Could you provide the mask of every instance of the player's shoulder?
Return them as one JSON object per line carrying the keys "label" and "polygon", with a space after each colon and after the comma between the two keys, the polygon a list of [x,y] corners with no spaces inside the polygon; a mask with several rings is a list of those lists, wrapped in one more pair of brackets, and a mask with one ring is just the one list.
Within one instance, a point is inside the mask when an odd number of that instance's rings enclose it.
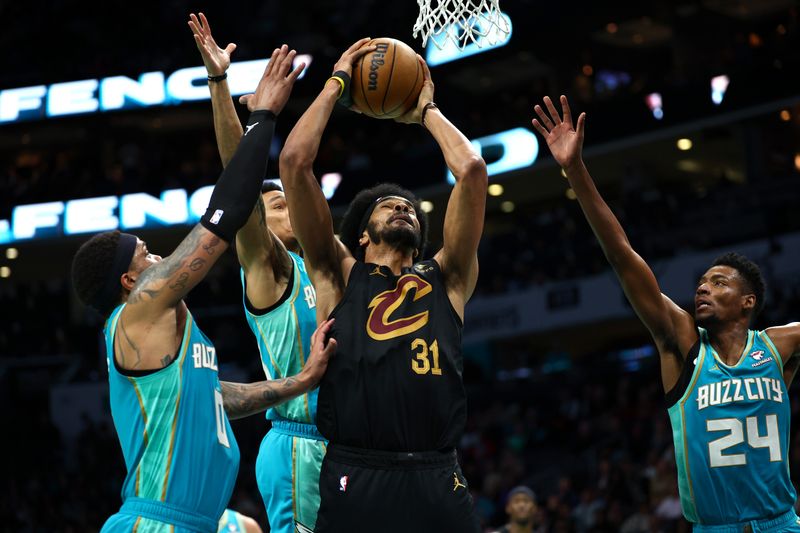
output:
{"label": "player's shoulder", "polygon": [[800,344],[800,322],[793,322],[782,325],[769,327],[761,331],[758,331],[757,334],[766,336],[771,341],[776,344],[782,344],[786,342],[790,342],[795,345]]}

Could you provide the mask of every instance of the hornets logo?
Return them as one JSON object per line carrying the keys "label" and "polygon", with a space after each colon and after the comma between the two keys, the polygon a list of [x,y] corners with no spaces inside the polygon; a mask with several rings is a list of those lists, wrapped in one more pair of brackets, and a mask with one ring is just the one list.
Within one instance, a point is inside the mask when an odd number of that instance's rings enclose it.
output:
{"label": "hornets logo", "polygon": [[414,290],[413,301],[417,301],[431,292],[432,288],[431,284],[418,276],[411,274],[406,274],[399,278],[396,286],[393,290],[385,291],[374,297],[368,306],[371,311],[366,324],[367,333],[372,338],[379,341],[387,340],[411,333],[418,330],[426,325],[429,319],[429,310],[407,317],[400,317],[393,320],[391,316],[405,301],[412,289]]}

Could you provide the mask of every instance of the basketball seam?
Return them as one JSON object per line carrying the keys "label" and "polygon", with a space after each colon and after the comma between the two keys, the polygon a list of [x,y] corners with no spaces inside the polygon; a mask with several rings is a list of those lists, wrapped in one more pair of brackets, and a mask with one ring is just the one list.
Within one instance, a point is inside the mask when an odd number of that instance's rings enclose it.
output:
{"label": "basketball seam", "polygon": [[386,114],[390,114],[400,108],[403,107],[408,100],[410,96],[414,95],[414,89],[416,86],[416,82],[419,77],[420,70],[421,68],[419,63],[417,60],[416,64],[417,68],[416,70],[414,83],[412,84],[411,89],[409,93],[401,103],[396,107]]}
{"label": "basketball seam", "polygon": [[[369,109],[369,112],[374,116],[378,115],[372,108],[366,95],[366,92],[364,88],[364,75],[363,71],[366,61],[366,56],[363,56],[361,60],[360,77],[361,77],[360,84],[359,83],[363,97],[363,101]],[[367,80],[369,79],[367,76]]]}
{"label": "basketball seam", "polygon": [[393,47],[392,62],[392,67],[389,73],[388,79],[386,83],[386,88],[383,99],[381,103],[381,109],[383,115],[387,114],[385,107],[385,103],[391,88],[391,81],[395,65],[396,54],[397,46],[397,42],[392,42]]}

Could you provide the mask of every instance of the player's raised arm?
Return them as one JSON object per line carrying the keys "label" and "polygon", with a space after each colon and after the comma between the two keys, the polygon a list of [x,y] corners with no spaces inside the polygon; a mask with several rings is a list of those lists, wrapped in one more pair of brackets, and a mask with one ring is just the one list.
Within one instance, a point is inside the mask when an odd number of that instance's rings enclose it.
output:
{"label": "player's raised arm", "polygon": [[283,403],[303,394],[316,387],[324,374],[330,359],[336,351],[337,344],[335,339],[327,337],[335,320],[331,319],[320,324],[312,336],[311,341],[311,350],[303,369],[297,375],[275,380],[269,380],[245,384],[241,383],[221,382],[224,409],[229,418],[236,419],[259,413],[269,408]]}
{"label": "player's raised arm", "polygon": [[[226,72],[230,65],[231,55],[236,48],[235,43],[230,43],[223,49],[218,46],[211,32],[210,24],[203,12],[198,15],[192,14],[188,23],[208,73],[208,81],[210,89],[216,140],[223,167],[227,166],[235,151],[243,135],[243,130],[234,106],[227,81]],[[273,303],[270,292],[276,287],[276,276],[282,274],[287,275],[292,264],[284,248],[270,232],[266,230],[266,206],[260,196],[246,223],[236,234],[236,249],[237,257],[247,279],[248,298],[259,307],[268,307],[257,303],[261,299],[266,298],[265,302]],[[280,272],[275,272],[273,265],[279,266]]]}
{"label": "player's raised arm", "polygon": [[416,108],[398,118],[399,122],[421,124],[429,130],[439,145],[448,167],[455,177],[456,183],[449,198],[443,230],[443,248],[435,256],[446,279],[448,294],[456,310],[463,319],[464,306],[472,294],[477,283],[478,271],[477,249],[483,230],[488,179],[486,164],[474,150],[470,142],[444,115],[433,103],[434,87],[429,68],[423,59],[417,55],[424,74],[424,82]]}
{"label": "player's raised arm", "polygon": [[227,71],[231,62],[231,56],[236,48],[236,44],[230,43],[223,49],[218,46],[212,35],[210,25],[202,11],[198,16],[192,13],[188,23],[208,74],[208,83],[210,91],[213,112],[215,133],[219,152],[224,168],[228,164],[236,150],[243,133],[243,129],[235,109],[227,80]]}
{"label": "player's raised arm", "polygon": [[[316,273],[336,276],[343,287],[342,269],[347,268],[342,262],[352,265],[352,259],[343,259],[344,249],[335,237],[330,209],[313,172],[313,164],[318,152],[321,138],[337,100],[341,94],[343,85],[334,78],[329,78],[321,92],[295,125],[287,139],[280,156],[280,172],[286,195],[293,229],[304,252],[304,256],[312,270],[312,277]],[[334,72],[345,72],[349,77],[354,62],[367,53],[375,50],[375,46],[364,46],[370,38],[364,38],[353,44],[340,58],[334,66]]]}
{"label": "player's raised arm", "polygon": [[148,319],[162,311],[173,307],[202,279],[248,218],[260,190],[267,159],[266,155],[273,136],[276,115],[283,109],[301,67],[290,73],[294,53],[285,45],[280,49],[276,49],[254,95],[248,98],[248,108],[251,112],[247,133],[243,138],[233,158],[220,177],[212,194],[207,211],[198,224],[171,255],[142,272],[138,279],[122,280],[132,286],[125,314],[127,319],[134,319],[138,316]]}
{"label": "player's raised arm", "polygon": [[621,225],[598,191],[582,160],[582,149],[586,116],[584,112],[577,119],[577,128],[573,127],[571,112],[566,97],[561,95],[563,121],[549,97],[543,99],[550,116],[538,105],[534,108],[539,118],[532,121],[534,127],[545,139],[554,158],[566,173],[567,178],[592,229],[635,311],[650,332],[662,355],[678,356],[674,365],[662,365],[662,377],[667,390],[677,381],[683,358],[697,337],[692,317],[662,294],[653,272],[641,257],[633,250]]}

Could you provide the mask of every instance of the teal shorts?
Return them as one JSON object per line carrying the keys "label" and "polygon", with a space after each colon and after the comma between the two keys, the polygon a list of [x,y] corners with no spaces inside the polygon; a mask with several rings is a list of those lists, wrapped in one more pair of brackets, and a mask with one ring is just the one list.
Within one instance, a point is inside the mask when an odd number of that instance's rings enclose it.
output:
{"label": "teal shorts", "polygon": [[129,497],[123,504],[119,512],[111,516],[102,527],[101,533],[129,533],[133,531],[140,533],[217,533],[218,520],[179,509],[167,503],[133,497]]}
{"label": "teal shorts", "polygon": [[306,530],[313,531],[320,502],[319,485],[319,478],[322,462],[325,455],[327,443],[314,425],[292,422],[284,420],[274,420],[271,428],[262,441],[256,463],[256,479],[266,510],[271,533],[293,533]]}

